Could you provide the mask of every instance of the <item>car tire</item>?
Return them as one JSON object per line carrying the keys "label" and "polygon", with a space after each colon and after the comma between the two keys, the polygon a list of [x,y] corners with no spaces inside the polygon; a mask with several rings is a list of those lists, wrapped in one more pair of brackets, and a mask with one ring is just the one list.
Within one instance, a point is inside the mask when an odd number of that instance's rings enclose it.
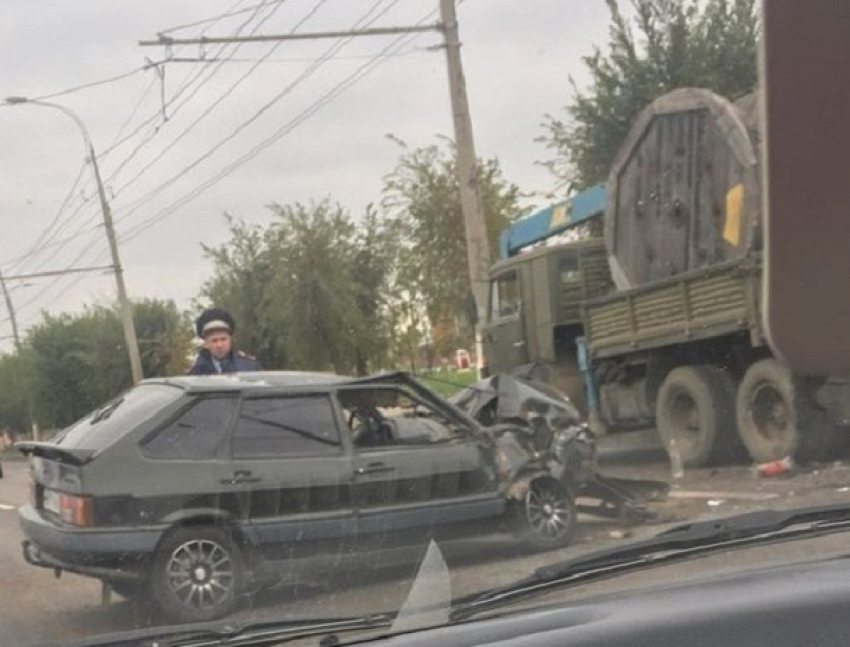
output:
{"label": "car tire", "polygon": [[737,425],[740,436],[754,462],[765,463],[790,457],[803,461],[827,458],[838,445],[838,431],[823,411],[819,410],[802,390],[789,369],[774,359],[770,358],[755,362],[747,370],[738,389],[736,408]]}
{"label": "car tire", "polygon": [[513,502],[512,511],[512,522],[516,533],[525,546],[535,551],[543,551],[563,547],[569,544],[574,536],[577,518],[577,510],[572,495],[562,483],[552,477],[542,476],[532,480],[524,497],[520,500]]}
{"label": "car tire", "polygon": [[672,453],[674,445],[683,467],[695,468],[730,459],[741,452],[735,432],[735,389],[733,380],[724,370],[708,365],[679,367],[670,371],[660,387],[656,401],[656,425],[659,436],[672,461]]}
{"label": "car tire", "polygon": [[243,590],[245,579],[244,558],[231,533],[221,526],[181,526],[168,533],[161,543],[155,556],[151,576],[151,592],[161,614],[173,622],[204,622],[224,617],[233,610]]}

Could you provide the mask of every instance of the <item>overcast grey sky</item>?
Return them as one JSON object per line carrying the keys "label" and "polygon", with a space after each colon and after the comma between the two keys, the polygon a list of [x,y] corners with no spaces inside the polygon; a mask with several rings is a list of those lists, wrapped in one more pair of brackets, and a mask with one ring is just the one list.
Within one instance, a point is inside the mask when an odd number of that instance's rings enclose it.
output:
{"label": "overcast grey sky", "polygon": [[[261,0],[74,0],[4,0],[0,34],[0,96],[38,97],[138,70],[128,78],[51,99],[76,111],[91,133],[115,215],[130,296],[171,298],[186,308],[211,270],[200,244],[216,245],[227,239],[224,211],[258,224],[268,221],[267,203],[333,198],[357,213],[379,198],[383,175],[393,169],[399,149],[384,136],[390,132],[413,145],[426,145],[452,129],[443,51],[427,50],[441,39],[432,33],[395,41],[390,37],[356,39],[344,45],[331,41],[174,48],[174,57],[230,59],[222,64],[173,62],[157,68],[165,73],[162,85],[154,69],[143,70],[146,58],[159,62],[167,55],[163,48],[142,48],[137,43],[167,29],[258,5]],[[458,9],[466,75],[478,154],[500,158],[506,175],[526,192],[551,191],[554,179],[535,163],[548,155],[536,141],[544,114],[559,111],[569,97],[568,77],[585,80],[581,57],[606,40],[607,14],[603,0],[465,0]],[[0,106],[0,175],[3,179],[0,209],[4,234],[0,240],[0,266],[7,275],[110,262],[80,132],[66,116],[45,107]],[[243,25],[242,33],[287,33],[306,18],[299,31],[348,29],[355,24],[400,25],[436,20],[437,0],[270,0],[256,11],[170,32],[173,37],[232,35]],[[78,311],[84,304],[113,299],[114,284],[109,274],[86,274],[59,279],[9,283],[23,329],[39,321],[41,311]],[[303,113],[390,45],[392,54],[312,114]],[[5,311],[0,310],[0,338],[11,334]],[[234,163],[260,144],[263,150],[240,166]],[[316,62],[331,47],[336,47],[333,60]],[[164,94],[166,121],[162,114],[161,90]]]}

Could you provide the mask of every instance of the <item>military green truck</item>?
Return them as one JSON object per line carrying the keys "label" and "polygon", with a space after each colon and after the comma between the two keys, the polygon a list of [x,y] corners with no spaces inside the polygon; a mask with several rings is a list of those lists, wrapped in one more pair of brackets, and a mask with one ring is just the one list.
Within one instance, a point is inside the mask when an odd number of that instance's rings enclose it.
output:
{"label": "military green truck", "polygon": [[[761,205],[758,96],[752,94],[733,103],[702,89],[680,89],[657,99],[640,114],[617,156],[607,181],[602,219],[604,236],[518,254],[493,266],[491,304],[485,326],[485,358],[490,369],[510,370],[546,380],[575,398],[578,371],[585,372],[583,403],[592,421],[613,431],[654,425],[671,455],[687,466],[700,466],[748,455],[759,463],[791,457],[804,460],[830,458],[842,443],[842,429],[850,424],[850,381],[843,376],[797,376],[770,353],[762,326]],[[598,259],[604,253],[610,289],[601,295]],[[514,316],[500,306],[503,293],[512,295]],[[562,274],[562,266],[577,270]]]}

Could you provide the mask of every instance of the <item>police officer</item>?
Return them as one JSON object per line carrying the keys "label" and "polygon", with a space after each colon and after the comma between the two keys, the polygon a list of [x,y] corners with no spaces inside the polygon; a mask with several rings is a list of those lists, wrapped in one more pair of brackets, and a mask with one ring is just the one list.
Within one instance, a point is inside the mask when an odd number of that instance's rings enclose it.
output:
{"label": "police officer", "polygon": [[197,335],[203,339],[203,347],[189,373],[193,375],[211,375],[262,370],[260,364],[256,359],[234,349],[232,340],[232,336],[235,330],[235,322],[233,318],[226,310],[219,308],[211,308],[204,311],[195,322]]}

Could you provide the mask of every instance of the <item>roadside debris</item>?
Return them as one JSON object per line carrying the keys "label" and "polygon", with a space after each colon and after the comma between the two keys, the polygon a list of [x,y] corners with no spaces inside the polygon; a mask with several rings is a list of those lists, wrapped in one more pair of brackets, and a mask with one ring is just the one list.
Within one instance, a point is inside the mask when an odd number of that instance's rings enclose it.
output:
{"label": "roadside debris", "polygon": [[790,456],[780,460],[759,464],[756,467],[756,472],[759,477],[772,477],[792,473],[794,469],[794,463]]}
{"label": "roadside debris", "polygon": [[724,502],[728,500],[747,501],[766,501],[775,499],[780,497],[780,494],[772,492],[715,491],[681,490],[673,489],[668,494],[668,498],[673,499],[705,499],[708,501],[719,501]]}

